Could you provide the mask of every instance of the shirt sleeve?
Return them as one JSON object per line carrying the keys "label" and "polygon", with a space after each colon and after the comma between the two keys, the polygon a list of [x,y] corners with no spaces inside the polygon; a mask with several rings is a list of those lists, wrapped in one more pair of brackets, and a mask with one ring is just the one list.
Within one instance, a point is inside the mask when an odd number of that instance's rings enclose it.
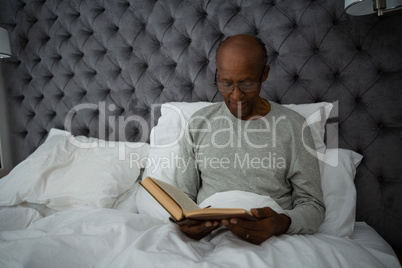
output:
{"label": "shirt sleeve", "polygon": [[178,157],[177,166],[175,170],[175,174],[174,181],[177,187],[178,187],[190,197],[193,201],[197,202],[197,197],[200,186],[200,177],[199,172],[196,165],[196,158],[193,147],[193,138],[189,134],[188,128],[186,129],[186,133],[183,137],[180,142],[180,148]]}
{"label": "shirt sleeve", "polygon": [[284,211],[283,213],[291,218],[291,224],[286,234],[310,234],[315,233],[320,225],[323,221],[325,216],[325,208],[321,185],[321,179],[319,167],[318,158],[306,149],[306,147],[315,148],[313,140],[311,135],[306,135],[303,144],[296,145],[297,149],[297,153],[296,158],[290,171],[290,181],[293,188],[292,197],[293,209]]}

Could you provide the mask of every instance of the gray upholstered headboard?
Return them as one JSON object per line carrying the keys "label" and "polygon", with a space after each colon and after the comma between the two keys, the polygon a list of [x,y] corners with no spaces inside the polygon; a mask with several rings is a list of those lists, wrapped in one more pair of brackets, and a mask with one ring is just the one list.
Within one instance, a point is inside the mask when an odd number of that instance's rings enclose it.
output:
{"label": "gray upholstered headboard", "polygon": [[[172,101],[220,101],[221,97],[213,83],[215,67],[215,51],[220,41],[228,35],[243,33],[257,35],[266,43],[271,69],[269,80],[263,84],[262,96],[279,103],[307,103],[323,101],[338,103],[339,146],[357,151],[364,156],[355,180],[358,195],[356,220],[367,222],[395,247],[402,248],[402,16],[400,12],[388,14],[379,18],[374,15],[353,18],[345,14],[341,0],[252,0],[61,0],[0,0],[0,24],[9,30],[12,46],[12,58],[3,61],[3,73],[6,85],[9,137],[15,164],[24,159],[42,143],[51,127],[64,128],[67,115],[72,115],[72,133],[133,141],[146,140],[150,127],[157,122],[158,113],[152,113],[152,105]],[[118,118],[125,118],[124,122],[117,124]],[[68,114],[74,106],[77,112]]]}

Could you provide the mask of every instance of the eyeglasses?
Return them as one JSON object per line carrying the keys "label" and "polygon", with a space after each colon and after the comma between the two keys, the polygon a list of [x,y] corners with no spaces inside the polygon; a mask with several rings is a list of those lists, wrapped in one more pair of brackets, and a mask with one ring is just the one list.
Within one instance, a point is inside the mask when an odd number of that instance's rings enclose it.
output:
{"label": "eyeglasses", "polygon": [[215,79],[214,83],[218,85],[219,90],[223,93],[227,94],[232,92],[234,89],[236,84],[240,90],[244,93],[249,93],[257,91],[259,87],[262,83],[262,79],[264,74],[265,66],[258,82],[254,81],[248,81],[236,83],[222,82],[217,82],[217,69],[215,72]]}

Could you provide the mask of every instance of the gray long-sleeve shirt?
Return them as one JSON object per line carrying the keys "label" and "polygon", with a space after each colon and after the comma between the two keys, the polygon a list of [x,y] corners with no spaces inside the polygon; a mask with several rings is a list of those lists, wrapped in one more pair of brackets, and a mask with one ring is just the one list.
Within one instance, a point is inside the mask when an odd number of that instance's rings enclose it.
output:
{"label": "gray long-sleeve shirt", "polygon": [[175,175],[176,184],[193,199],[199,203],[214,193],[232,190],[242,190],[270,196],[284,209],[283,213],[291,217],[291,224],[288,230],[287,234],[307,234],[315,232],[324,219],[325,211],[322,193],[318,159],[305,149],[305,145],[311,148],[315,148],[309,127],[303,129],[304,118],[296,112],[270,101],[271,110],[266,116],[256,120],[241,120],[232,115],[223,102],[204,108],[194,114],[189,121],[186,134],[181,142],[180,160]]}

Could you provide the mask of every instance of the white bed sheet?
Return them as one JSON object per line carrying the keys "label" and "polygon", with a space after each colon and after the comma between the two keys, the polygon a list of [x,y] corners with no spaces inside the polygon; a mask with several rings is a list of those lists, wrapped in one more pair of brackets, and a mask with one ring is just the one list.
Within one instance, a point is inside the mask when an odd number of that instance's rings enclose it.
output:
{"label": "white bed sheet", "polygon": [[364,223],[356,223],[353,234],[347,239],[324,234],[281,236],[271,238],[259,246],[253,245],[235,236],[223,228],[219,229],[212,234],[199,241],[192,240],[181,233],[176,224],[164,222],[149,216],[104,208],[81,208],[46,214],[27,214],[26,207],[19,206],[1,208],[2,219],[27,215],[25,219],[29,226],[25,228],[23,223],[20,230],[4,230],[5,226],[0,234],[0,267],[172,267],[321,267],[401,267],[391,247],[370,227]]}

